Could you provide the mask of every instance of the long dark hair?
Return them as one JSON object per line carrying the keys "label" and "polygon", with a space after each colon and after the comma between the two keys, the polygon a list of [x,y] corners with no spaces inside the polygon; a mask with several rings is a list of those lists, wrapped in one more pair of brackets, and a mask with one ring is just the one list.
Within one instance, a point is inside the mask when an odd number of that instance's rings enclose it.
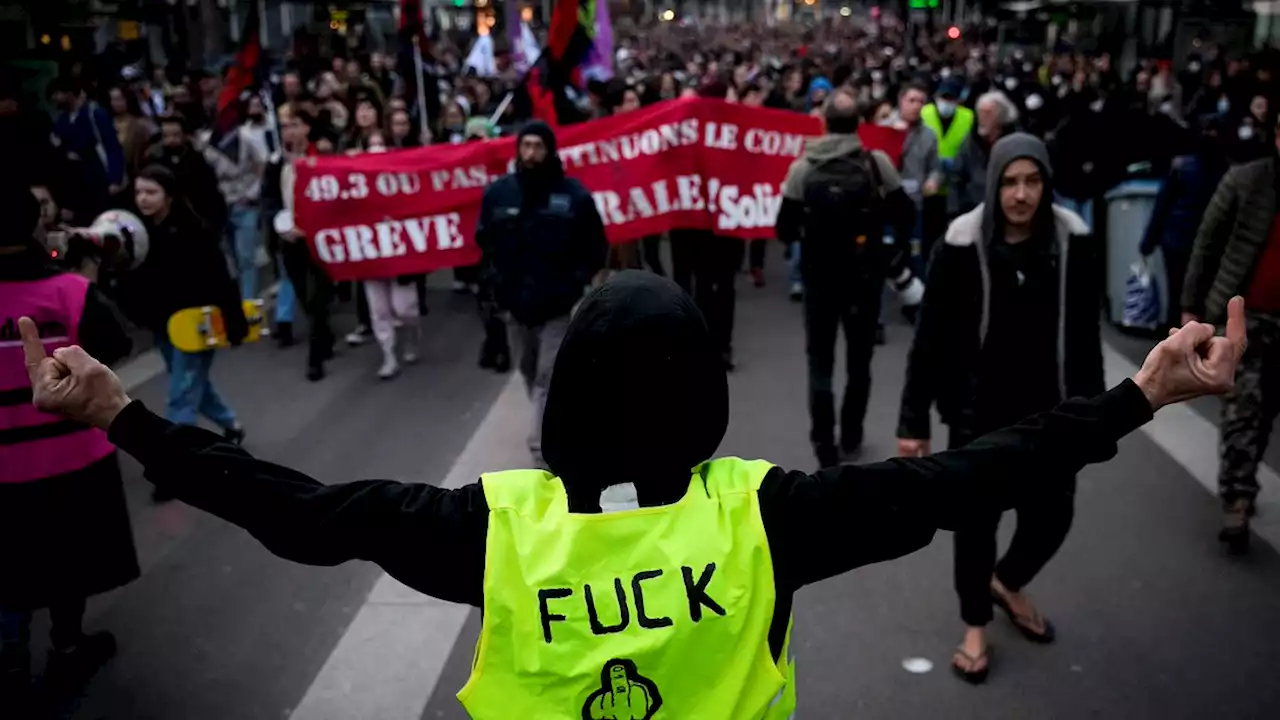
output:
{"label": "long dark hair", "polygon": [[[119,91],[124,98],[126,103],[126,112],[133,117],[138,118],[143,116],[139,100],[135,93],[131,92],[127,86],[117,85],[108,89],[104,97],[104,105],[110,111],[112,107],[111,102],[111,90]],[[112,113],[114,117],[114,111]]]}
{"label": "long dark hair", "polygon": [[[160,164],[151,164],[140,170],[135,180],[148,180],[160,186],[170,200],[170,211],[164,222],[169,223],[195,223],[202,226],[206,224],[192,206],[183,192],[176,176],[170,168]],[[139,212],[140,217],[149,225],[154,225],[156,221],[143,215]]]}

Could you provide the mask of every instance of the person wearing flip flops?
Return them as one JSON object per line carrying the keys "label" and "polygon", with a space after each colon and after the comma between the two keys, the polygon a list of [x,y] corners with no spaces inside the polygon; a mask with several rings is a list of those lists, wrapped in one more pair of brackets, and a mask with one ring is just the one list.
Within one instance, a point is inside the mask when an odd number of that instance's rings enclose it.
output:
{"label": "person wearing flip flops", "polygon": [[[1074,397],[1095,395],[1105,388],[1099,322],[1101,250],[1078,215],[1053,203],[1052,170],[1044,142],[1020,132],[1002,139],[991,149],[985,203],[954,220],[932,254],[902,397],[898,435],[900,455],[917,457],[929,454],[930,408],[935,403],[949,431],[949,448],[959,448],[990,431]],[[953,658],[953,668],[965,680],[976,683],[986,680],[991,661],[984,627],[992,620],[994,606],[1003,609],[1023,636],[1040,644],[1054,641],[1054,628],[1023,590],[1063,545],[1074,515],[1075,466],[1060,479],[1061,492],[1041,495],[1016,505],[1018,527],[1010,547],[997,564],[997,532],[1002,512],[996,511],[954,534],[955,584],[966,633]]]}
{"label": "person wearing flip flops", "polygon": [[[1229,390],[1246,346],[1244,301],[1230,302],[1225,338],[1205,323],[1190,323],[1154,348],[1134,377],[1091,399],[1076,398],[957,449],[928,458],[897,458],[862,466],[846,465],[810,474],[737,458],[713,458],[730,422],[729,386],[719,349],[693,301],[671,281],[641,271],[624,271],[586,297],[570,323],[556,358],[544,418],[543,450],[551,471],[523,470],[491,473],[458,488],[380,480],[325,485],[293,469],[262,461],[210,431],[168,423],[128,396],[116,375],[78,347],[61,347],[49,356],[31,317],[17,321],[34,407],[104,430],[111,442],[143,463],[146,478],[191,504],[245,529],[272,553],[299,563],[332,566],[357,558],[376,563],[407,586],[439,599],[483,607],[483,623],[470,679],[457,696],[472,718],[698,718],[702,720],[778,720],[791,716],[796,704],[795,664],[789,651],[794,595],[801,588],[869,564],[893,560],[928,545],[938,529],[970,529],[993,511],[1065,493],[1076,470],[1114,457],[1119,439],[1150,420],[1162,406]],[[639,509],[609,511],[604,490],[632,486]]]}

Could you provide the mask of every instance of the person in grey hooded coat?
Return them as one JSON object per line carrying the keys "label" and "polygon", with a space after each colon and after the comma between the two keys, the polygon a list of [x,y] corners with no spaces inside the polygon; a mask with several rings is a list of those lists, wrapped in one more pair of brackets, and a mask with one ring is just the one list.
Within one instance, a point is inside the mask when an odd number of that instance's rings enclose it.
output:
{"label": "person in grey hooded coat", "polygon": [[[1088,235],[1088,228],[1078,215],[1052,203],[1052,168],[1042,140],[1017,132],[998,141],[991,151],[984,203],[954,220],[933,251],[902,398],[898,435],[902,455],[917,456],[929,453],[930,409],[935,402],[949,433],[949,447],[961,447],[989,429],[1052,406],[1068,397],[1093,395],[1104,386],[1098,307],[1102,291],[1100,247]],[[1018,507],[1018,530],[1005,557],[997,564],[996,531],[1001,514],[992,514],[981,528],[955,533],[956,587],[968,632],[953,661],[957,672],[974,683],[985,679],[988,659],[984,628],[992,618],[992,604],[1003,607],[1020,631],[1035,642],[1052,642],[1054,630],[1022,591],[1060,547],[1072,522],[1074,482],[1065,482],[1061,495]]]}

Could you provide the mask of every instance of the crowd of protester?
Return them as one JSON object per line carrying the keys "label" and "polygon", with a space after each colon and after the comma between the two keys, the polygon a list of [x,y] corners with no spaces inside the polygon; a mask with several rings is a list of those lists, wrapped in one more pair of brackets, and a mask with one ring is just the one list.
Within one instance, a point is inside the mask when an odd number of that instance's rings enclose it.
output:
{"label": "crowd of protester", "polygon": [[[776,236],[788,244],[790,296],[805,303],[812,443],[822,468],[855,459],[862,447],[873,346],[884,341],[885,275],[902,292],[917,274],[928,281],[908,366],[898,430],[901,455],[929,454],[932,406],[942,414],[953,447],[1069,398],[1103,391],[1097,287],[1088,236],[1108,240],[1101,200],[1118,183],[1137,177],[1164,181],[1139,252],[1162,252],[1168,279],[1167,325],[1223,318],[1230,297],[1247,295],[1251,348],[1225,406],[1221,486],[1226,520],[1222,538],[1237,552],[1246,549],[1259,461],[1279,405],[1271,387],[1280,335],[1280,222],[1276,222],[1276,54],[1238,52],[1200,41],[1185,59],[1147,58],[1123,73],[1112,57],[1066,37],[1050,48],[997,47],[977,27],[958,34],[910,27],[887,14],[804,24],[617,23],[613,78],[588,81],[571,99],[584,122],[688,95],[817,116],[827,134],[811,140],[784,180]],[[298,159],[480,141],[508,133],[517,139],[517,172],[488,186],[485,204],[521,221],[506,225],[485,214],[475,235],[486,261],[452,270],[454,292],[475,294],[486,333],[479,365],[503,373],[518,365],[537,410],[529,442],[533,461],[543,467],[541,419],[557,354],[584,289],[616,271],[641,268],[674,278],[702,312],[724,369],[732,371],[736,275],[745,270],[763,287],[767,238],[748,242],[690,229],[610,247],[590,193],[560,165],[554,128],[531,120],[515,65],[499,44],[494,72],[482,77],[466,64],[462,46],[444,37],[429,52],[424,77],[407,76],[370,38],[332,38],[332,57],[303,41],[264,70],[270,84],[226,101],[222,68],[179,73],[137,65],[69,67],[36,99],[14,74],[0,74],[0,152],[9,162],[6,181],[28,186],[39,205],[40,233],[90,225],[106,209],[127,209],[141,216],[152,241],[147,262],[127,273],[93,269],[93,280],[156,345],[169,372],[168,420],[190,426],[202,414],[238,444],[246,431],[210,380],[214,353],[176,350],[165,327],[175,311],[206,304],[221,307],[232,344],[245,337],[248,324],[240,302],[274,292],[271,320],[280,345],[292,345],[298,311],[308,320],[307,378],[320,381],[339,338],[329,317],[336,302],[355,300],[357,325],[343,339],[352,346],[375,340],[381,351],[380,378],[389,379],[418,358],[419,320],[427,312],[425,275],[333,284],[291,224]],[[994,564],[997,517],[957,535],[957,587],[967,634],[952,664],[969,681],[987,676],[986,626],[996,603],[1032,641],[1052,642],[1054,629],[1022,591],[1066,538],[1074,508],[1063,497],[1017,509],[1025,526],[1000,564]],[[830,181],[866,191],[859,221],[839,202],[824,206],[812,186]],[[849,385],[837,419],[832,392],[837,324],[847,333]],[[902,144],[865,159],[859,124],[901,130]],[[85,596],[137,577],[136,557],[122,545],[118,576],[78,591]],[[896,254],[872,265],[843,238],[861,220],[854,235]],[[84,602],[59,609],[71,648],[89,647],[77,629]],[[537,208],[553,191],[573,204],[553,219]],[[24,282],[43,265],[28,257],[31,268],[0,264]],[[115,651],[105,638],[83,664],[92,666]],[[129,343],[119,338],[99,354],[115,360]],[[120,485],[114,458],[101,467]],[[619,435],[639,437],[653,428],[637,426]],[[993,352],[1014,360],[989,364]]]}

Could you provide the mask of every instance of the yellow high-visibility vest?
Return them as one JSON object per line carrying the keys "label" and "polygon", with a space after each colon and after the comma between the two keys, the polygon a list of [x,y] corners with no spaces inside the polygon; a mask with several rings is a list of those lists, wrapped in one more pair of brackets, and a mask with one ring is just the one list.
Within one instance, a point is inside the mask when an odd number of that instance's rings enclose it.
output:
{"label": "yellow high-visibility vest", "polygon": [[775,604],[773,565],[758,502],[758,488],[772,464],[726,457],[695,468],[686,496],[674,504],[598,514],[570,514],[563,482],[542,471],[515,471],[484,475],[481,480],[490,510],[485,564],[483,623],[470,678],[457,696],[473,719],[484,720],[585,718],[589,720],[780,720],[790,716],[795,706],[794,665],[786,661],[791,629],[777,660],[768,645]]}
{"label": "yellow high-visibility vest", "polygon": [[964,140],[969,135],[973,128],[975,120],[974,112],[968,108],[962,106],[958,106],[949,126],[944,131],[941,118],[935,104],[931,103],[922,108],[921,118],[926,127],[932,130],[938,138],[938,149],[939,157],[944,160],[950,160],[955,159]]}

